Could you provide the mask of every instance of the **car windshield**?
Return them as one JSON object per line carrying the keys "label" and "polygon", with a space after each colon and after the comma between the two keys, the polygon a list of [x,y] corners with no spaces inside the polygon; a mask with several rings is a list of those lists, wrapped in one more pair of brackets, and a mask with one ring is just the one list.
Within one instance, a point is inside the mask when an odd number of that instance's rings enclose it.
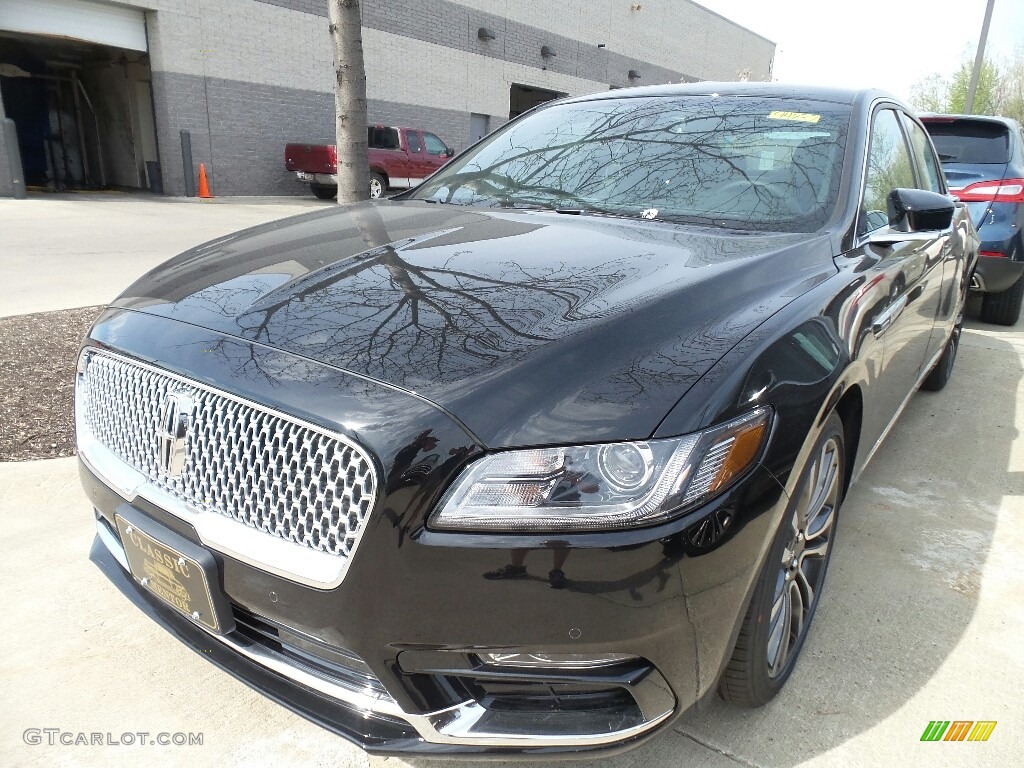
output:
{"label": "car windshield", "polygon": [[836,104],[747,97],[677,96],[608,99],[548,106],[507,126],[430,178],[410,197],[440,203],[493,207],[544,207],[576,212],[626,216],[747,229],[801,232],[818,230],[831,216],[838,194],[850,109]]}

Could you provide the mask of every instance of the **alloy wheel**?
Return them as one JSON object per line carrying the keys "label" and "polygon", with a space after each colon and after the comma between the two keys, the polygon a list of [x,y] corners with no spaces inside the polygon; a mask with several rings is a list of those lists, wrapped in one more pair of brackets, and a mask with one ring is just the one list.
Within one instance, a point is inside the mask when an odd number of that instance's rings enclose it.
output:
{"label": "alloy wheel", "polygon": [[823,444],[814,460],[790,522],[791,536],[784,549],[777,574],[768,630],[767,657],[770,678],[775,678],[785,670],[807,627],[823,581],[841,489],[839,444],[833,437]]}

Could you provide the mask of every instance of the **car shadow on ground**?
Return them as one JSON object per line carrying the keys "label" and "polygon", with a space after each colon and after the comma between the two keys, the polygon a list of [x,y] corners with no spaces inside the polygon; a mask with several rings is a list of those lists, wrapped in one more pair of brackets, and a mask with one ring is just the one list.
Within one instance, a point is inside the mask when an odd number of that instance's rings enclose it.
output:
{"label": "car shadow on ground", "polygon": [[[658,765],[770,765],[793,766],[838,747],[897,713],[934,677],[961,640],[977,608],[980,584],[1004,494],[1024,494],[1024,473],[1010,471],[1018,384],[1024,373],[1016,347],[995,335],[967,330],[951,383],[940,393],[921,392],[912,399],[898,423],[844,503],[828,579],[815,620],[795,671],[782,692],[763,709],[743,710],[712,696],[677,720],[659,736],[629,752],[600,762],[609,768]],[[927,722],[902,714],[886,725],[912,749]],[[438,765],[432,760],[411,759],[407,763],[422,768]],[[983,391],[991,406],[980,407],[975,395]],[[553,763],[561,766],[594,764],[589,760]],[[957,691],[950,690],[941,699],[956,703]],[[932,716],[954,719],[961,714],[939,712]],[[993,329],[972,321],[968,328]]]}

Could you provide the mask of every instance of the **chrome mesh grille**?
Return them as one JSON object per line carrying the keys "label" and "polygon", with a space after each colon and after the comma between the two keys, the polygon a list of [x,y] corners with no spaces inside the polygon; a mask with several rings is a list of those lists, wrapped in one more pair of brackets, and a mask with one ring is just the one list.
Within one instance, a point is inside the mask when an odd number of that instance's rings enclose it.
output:
{"label": "chrome mesh grille", "polygon": [[[323,552],[347,557],[353,550],[376,497],[376,476],[366,452],[336,437],[224,395],[106,353],[87,350],[80,364],[76,395],[79,424],[122,461],[148,477],[149,481],[197,511],[215,512],[272,535]],[[185,439],[185,462],[180,477],[171,478],[159,468],[158,431],[162,404],[169,393],[185,393],[195,404]]]}

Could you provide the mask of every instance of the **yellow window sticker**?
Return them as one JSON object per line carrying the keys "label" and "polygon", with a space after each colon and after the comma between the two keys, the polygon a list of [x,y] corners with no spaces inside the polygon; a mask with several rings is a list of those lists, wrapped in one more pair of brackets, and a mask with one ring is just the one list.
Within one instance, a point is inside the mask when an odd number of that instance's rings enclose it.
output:
{"label": "yellow window sticker", "polygon": [[787,111],[772,111],[768,116],[769,119],[787,120],[801,122],[814,123],[818,123],[821,116],[817,114],[813,114]]}

